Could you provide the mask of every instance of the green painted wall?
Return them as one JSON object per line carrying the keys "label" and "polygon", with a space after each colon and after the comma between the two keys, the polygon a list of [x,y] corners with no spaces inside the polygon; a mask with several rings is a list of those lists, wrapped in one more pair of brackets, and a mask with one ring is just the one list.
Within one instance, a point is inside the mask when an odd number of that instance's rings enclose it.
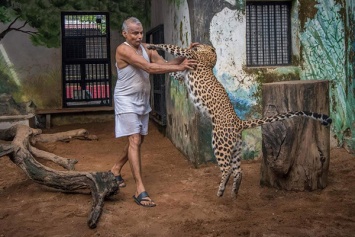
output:
{"label": "green painted wall", "polygon": [[355,131],[354,123],[355,119],[354,73],[353,69],[354,63],[354,14],[354,1],[349,0],[341,3],[333,0],[315,0],[313,1],[305,0],[300,2],[301,9],[307,9],[301,5],[312,6],[313,10],[311,15],[301,19],[303,27],[300,32],[301,50],[301,69],[300,78],[303,80],[316,80],[321,79],[330,81],[331,116],[334,121],[332,127],[332,131],[335,135],[338,141],[339,145],[344,145],[344,142],[351,146],[350,142],[354,139]]}

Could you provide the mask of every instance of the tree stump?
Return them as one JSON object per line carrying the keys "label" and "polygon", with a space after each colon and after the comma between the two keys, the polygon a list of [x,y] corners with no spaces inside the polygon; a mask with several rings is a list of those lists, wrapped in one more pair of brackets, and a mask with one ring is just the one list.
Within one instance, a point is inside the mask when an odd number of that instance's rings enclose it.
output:
{"label": "tree stump", "polygon": [[[279,189],[300,191],[322,189],[327,186],[327,179],[329,166],[330,152],[330,131],[328,127],[322,126],[319,122],[312,119],[302,117],[298,117],[262,126],[262,151],[263,155],[261,167],[261,178],[260,185],[265,186],[274,187]],[[263,84],[263,116],[271,116],[280,113],[290,111],[309,111],[321,113],[329,115],[329,88],[328,81],[293,81],[270,83]]]}

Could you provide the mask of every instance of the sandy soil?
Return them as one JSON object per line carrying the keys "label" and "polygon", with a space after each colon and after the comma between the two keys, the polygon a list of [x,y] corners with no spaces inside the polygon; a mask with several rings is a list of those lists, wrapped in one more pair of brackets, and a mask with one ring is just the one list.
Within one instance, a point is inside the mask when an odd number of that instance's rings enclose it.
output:
{"label": "sandy soil", "polygon": [[[342,149],[332,149],[328,185],[324,190],[309,192],[291,192],[259,187],[260,161],[245,161],[242,165],[244,175],[238,196],[235,200],[230,197],[230,186],[223,197],[218,198],[216,194],[220,176],[218,167],[214,164],[208,164],[198,169],[194,168],[161,132],[151,123],[150,132],[143,146],[143,172],[147,190],[157,204],[156,208],[146,208],[136,205],[132,198],[135,188],[128,164],[122,171],[128,187],[120,189],[119,194],[106,201],[97,229],[89,229],[86,223],[91,205],[91,194],[67,194],[51,190],[28,179],[23,172],[6,157],[0,158],[0,236],[113,236],[265,236],[275,237],[282,236],[335,236],[355,236],[355,157]],[[99,135],[99,141],[90,141],[74,140],[68,143],[58,142],[44,145],[43,149],[65,157],[79,159],[76,169],[82,171],[106,171],[110,168],[123,146],[123,141],[113,137],[113,122],[108,123],[63,126],[43,131],[47,133],[51,133],[79,128],[87,128],[91,134]]]}

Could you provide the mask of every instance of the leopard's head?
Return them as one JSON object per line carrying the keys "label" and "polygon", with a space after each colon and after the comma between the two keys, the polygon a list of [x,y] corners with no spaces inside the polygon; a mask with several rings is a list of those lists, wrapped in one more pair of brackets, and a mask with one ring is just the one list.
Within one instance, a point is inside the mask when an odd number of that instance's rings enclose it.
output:
{"label": "leopard's head", "polygon": [[210,68],[213,68],[215,65],[217,60],[217,56],[215,50],[215,49],[213,46],[205,44],[199,44],[190,49],[194,51],[198,61],[204,65]]}

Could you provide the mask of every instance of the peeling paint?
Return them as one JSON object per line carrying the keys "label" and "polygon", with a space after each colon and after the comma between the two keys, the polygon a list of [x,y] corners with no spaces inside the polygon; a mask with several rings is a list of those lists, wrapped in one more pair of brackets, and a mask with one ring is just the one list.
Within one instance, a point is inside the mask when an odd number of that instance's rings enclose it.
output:
{"label": "peeling paint", "polygon": [[313,19],[317,12],[316,3],[317,3],[316,0],[299,0],[299,7],[300,5],[299,12],[299,20],[301,24],[301,30],[303,30],[305,26],[307,19]]}
{"label": "peeling paint", "polygon": [[[255,117],[256,113],[255,107],[257,102],[256,98],[258,87],[254,76],[244,70],[243,66],[246,58],[245,51],[246,17],[245,19],[244,9],[233,10],[226,8],[213,17],[210,26],[210,41],[216,49],[217,57],[217,62],[213,72],[226,90],[229,97],[238,116],[242,119],[246,119],[251,117]],[[261,133],[259,128],[252,130],[243,131],[243,159],[252,159],[258,156],[261,151]]]}
{"label": "peeling paint", "polygon": [[245,62],[245,16],[238,10],[233,10],[226,8],[221,11],[222,12],[216,14],[212,19],[210,26],[210,41],[216,49],[217,57],[217,62],[214,69],[214,73],[219,81],[220,81],[225,88],[232,102],[237,113],[241,118],[245,118],[245,114],[249,112],[250,107],[255,103],[255,99],[252,98],[253,91],[255,87],[254,79],[243,71],[243,65]]}
{"label": "peeling paint", "polygon": [[[187,91],[183,83],[175,80],[167,76],[166,81],[168,98],[167,103],[168,122],[167,133],[168,137],[173,141],[174,145],[186,155],[193,164],[196,164],[196,142],[194,136],[194,130],[190,128],[195,122],[195,109],[189,100],[187,95]],[[188,47],[191,41],[190,19],[189,14],[188,5],[186,0],[180,0],[178,1],[170,1],[175,3],[173,4],[169,4],[167,9],[169,13],[164,16],[164,28],[170,30],[165,30],[165,42],[183,47]],[[172,55],[166,54],[167,59],[172,58]],[[178,7],[174,4],[178,2]]]}
{"label": "peeling paint", "polygon": [[344,20],[341,14],[342,5],[338,4],[333,0],[324,0],[319,2],[315,6],[317,12],[312,19],[307,19],[305,23],[304,30],[300,35],[301,43],[303,47],[302,53],[303,65],[304,70],[300,74],[302,80],[330,80],[330,109],[333,122],[332,130],[341,146],[344,140],[344,134],[347,130],[351,130],[353,135],[355,132],[353,122],[355,119],[355,113],[354,109],[355,99],[351,89],[354,86],[352,82],[348,80],[348,75],[353,74],[352,69],[352,65],[347,60],[349,49],[347,49],[345,43],[346,37],[354,37],[345,35]]}
{"label": "peeling paint", "polygon": [[[335,119],[332,129],[341,143],[347,136],[354,140],[355,102],[354,96],[355,92],[354,80],[355,36],[354,20],[355,1],[351,0],[336,1],[332,0],[292,0],[291,22],[292,26],[292,65],[285,67],[271,67],[249,68],[245,67],[246,54],[245,50],[246,46],[245,38],[246,30],[245,0],[216,2],[216,7],[210,13],[196,13],[199,17],[191,16],[191,20],[195,20],[192,25],[199,28],[191,31],[188,5],[186,1],[181,0],[182,4],[170,11],[174,18],[174,28],[167,42],[186,47],[190,44],[192,36],[202,39],[208,34],[208,40],[216,49],[218,59],[214,71],[217,78],[224,86],[238,116],[244,119],[261,116],[261,88],[263,83],[279,81],[321,79],[330,81],[331,116]],[[174,136],[178,136],[179,142],[183,150],[193,150],[193,145],[201,146],[200,141],[194,141],[187,129],[195,124],[188,120],[200,121],[194,117],[196,114],[192,105],[187,96],[187,91],[183,84],[170,80],[171,102],[173,114],[172,121],[176,120],[171,130]],[[243,140],[244,144],[243,159],[256,158],[261,152],[261,132],[258,128],[254,130],[247,130],[243,132]],[[211,9],[211,3],[187,1],[199,10],[206,9]],[[205,130],[203,135],[199,130],[198,139],[202,136],[208,136]],[[203,147],[198,152],[205,153],[207,148]],[[220,7],[227,2],[233,6]],[[209,32],[205,27],[209,21]],[[203,4],[200,9],[196,4]],[[200,18],[207,21],[200,22]],[[207,126],[201,129],[208,130]],[[192,143],[186,143],[187,139]],[[169,29],[168,24],[165,29]]]}

